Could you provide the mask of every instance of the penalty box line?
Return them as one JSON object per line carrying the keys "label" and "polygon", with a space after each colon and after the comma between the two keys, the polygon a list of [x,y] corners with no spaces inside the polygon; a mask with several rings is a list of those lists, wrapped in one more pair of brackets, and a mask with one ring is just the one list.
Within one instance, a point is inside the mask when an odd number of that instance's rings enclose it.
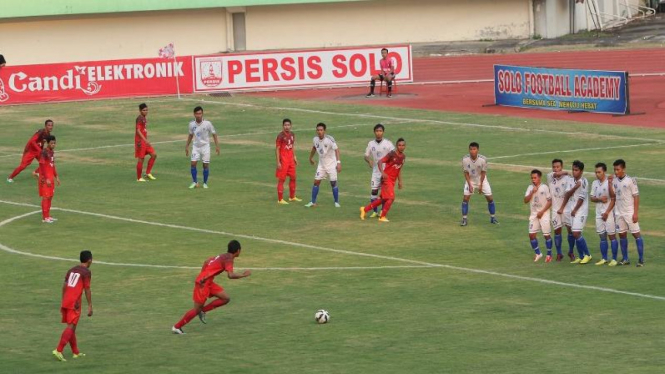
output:
{"label": "penalty box line", "polygon": [[[265,238],[252,235],[238,234],[192,227],[148,221],[96,213],[63,208],[54,208],[54,210],[116,220],[162,227],[227,236],[297,247],[350,255],[402,262],[423,267],[435,267],[476,274],[488,275],[516,280],[554,285],[571,288],[575,288],[596,291],[625,295],[662,301],[665,301],[665,297],[661,296],[625,291],[604,287],[594,286],[563,282],[539,278],[523,276],[486,270],[420,261],[396,257],[344,250],[330,248],[276,239]],[[39,207],[32,204],[18,203],[10,201],[0,200],[0,203],[35,208]]]}

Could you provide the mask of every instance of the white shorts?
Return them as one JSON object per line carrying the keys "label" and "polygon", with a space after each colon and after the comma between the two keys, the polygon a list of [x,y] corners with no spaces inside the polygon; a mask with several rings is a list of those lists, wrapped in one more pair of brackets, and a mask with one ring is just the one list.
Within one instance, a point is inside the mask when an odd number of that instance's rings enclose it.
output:
{"label": "white shorts", "polygon": [[202,162],[207,164],[210,163],[210,146],[199,147],[193,146],[192,148],[191,157],[191,161],[198,161],[202,158]]}
{"label": "white shorts", "polygon": [[[484,179],[482,186],[482,191],[485,196],[491,196],[492,194],[491,188],[487,178]],[[468,183],[465,180],[464,187],[464,196],[469,196],[472,194],[469,191]],[[472,184],[474,193],[476,193],[479,189],[479,183],[472,181]]]}
{"label": "white shorts", "polygon": [[529,221],[529,234],[534,234],[540,231],[545,235],[551,235],[550,215],[547,211],[539,220],[536,215],[530,216]]}
{"label": "white shorts", "polygon": [[596,217],[596,231],[599,235],[605,233],[609,235],[614,235],[616,232],[616,226],[613,212],[607,216],[609,217],[607,219],[605,222],[601,217]]}
{"label": "white shorts", "polygon": [[560,228],[564,225],[564,221],[563,214],[558,214],[554,209],[552,212],[552,228],[556,230]]}
{"label": "white shorts", "polygon": [[370,186],[372,190],[376,189],[380,189],[381,185],[382,176],[381,172],[377,171],[373,171],[370,183]]}
{"label": "white shorts", "polygon": [[571,210],[567,209],[564,209],[563,218],[563,222],[565,226],[570,227],[571,227],[573,222],[573,218],[571,214]]}
{"label": "white shorts", "polygon": [[337,181],[337,174],[336,165],[335,165],[331,167],[325,167],[320,164],[319,164],[316,171],[315,180],[329,179],[332,183],[332,181]]}
{"label": "white shorts", "polygon": [[615,215],[616,227],[616,232],[621,234],[626,232],[629,230],[632,234],[640,232],[639,223],[632,223],[632,214],[625,215]]}
{"label": "white shorts", "polygon": [[572,231],[577,232],[582,232],[586,222],[587,218],[586,216],[581,215],[577,215],[573,217],[572,218],[571,216],[572,220],[571,228],[572,226]]}

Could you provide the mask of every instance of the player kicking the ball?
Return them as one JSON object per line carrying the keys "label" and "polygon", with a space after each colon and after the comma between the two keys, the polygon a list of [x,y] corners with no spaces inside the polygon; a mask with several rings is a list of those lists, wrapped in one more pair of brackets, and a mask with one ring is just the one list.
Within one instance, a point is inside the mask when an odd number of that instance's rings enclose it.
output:
{"label": "player kicking the ball", "polygon": [[61,307],[62,323],[68,324],[61,336],[60,341],[57,347],[52,353],[57,360],[62,361],[66,361],[62,353],[65,346],[69,344],[73,353],[73,358],[75,359],[86,356],[80,352],[77,345],[76,330],[81,313],[81,299],[83,292],[85,292],[88,308],[88,317],[91,317],[93,313],[90,285],[91,279],[91,272],[89,269],[92,263],[92,255],[90,251],[85,250],[80,253],[80,264],[70,269],[66,274],[62,290],[62,302]]}
{"label": "player kicking the ball", "polygon": [[207,120],[203,119],[203,110],[201,106],[196,106],[193,111],[195,119],[189,123],[189,133],[185,149],[186,156],[189,156],[189,147],[194,138],[191,154],[191,168],[192,182],[189,188],[192,189],[198,187],[197,174],[197,164],[200,158],[203,163],[203,188],[208,189],[207,183],[209,175],[210,153],[210,137],[212,134],[216,148],[216,154],[220,156],[220,148],[217,134],[213,125]]}
{"label": "player kicking the ball", "polygon": [[552,261],[552,242],[551,235],[550,214],[549,210],[552,203],[549,187],[545,184],[541,184],[542,171],[534,169],[531,173],[531,183],[525,192],[524,203],[530,203],[529,232],[529,237],[531,246],[535,253],[534,262],[538,262],[542,257],[537,238],[537,233],[541,231],[546,241],[547,255],[545,262],[548,263]]}
{"label": "player kicking the ball", "polygon": [[[383,138],[385,127],[381,124],[377,124],[374,128],[375,139],[369,142],[365,152],[364,159],[372,170],[372,174],[370,184],[371,189],[370,204],[379,199],[379,190],[381,186],[382,175],[382,171],[378,166],[379,161],[388,154],[395,149],[394,145],[387,139]],[[378,207],[375,207],[373,212],[370,216],[370,218],[379,217],[378,211]]]}
{"label": "player kicking the ball", "polygon": [[333,194],[335,207],[340,208],[339,199],[339,192],[337,182],[337,175],[341,170],[340,152],[334,138],[326,133],[326,125],[323,123],[318,123],[316,127],[317,136],[313,137],[313,145],[309,157],[310,164],[315,165],[313,158],[315,153],[319,153],[319,161],[312,190],[312,199],[305,207],[312,207],[316,206],[317,197],[319,190],[319,186],[322,179],[329,178]]}
{"label": "player kicking the ball", "polygon": [[480,194],[484,194],[488,204],[488,208],[490,215],[490,222],[493,224],[498,224],[495,214],[495,206],[490,185],[486,176],[487,170],[487,162],[485,157],[478,154],[479,145],[476,141],[469,144],[469,154],[465,155],[462,160],[463,171],[465,179],[464,192],[462,206],[462,217],[461,226],[467,226],[468,222],[467,218],[469,207],[469,201],[472,195],[476,190]]}
{"label": "player kicking the ball", "polygon": [[[198,315],[202,323],[206,324],[206,313],[229,303],[230,299],[222,287],[214,282],[214,278],[225,270],[229,279],[238,279],[250,276],[252,271],[246,270],[241,274],[234,273],[233,267],[235,258],[241,255],[241,245],[237,240],[233,240],[228,243],[228,249],[226,253],[210,258],[205,261],[199,274],[195,281],[193,293],[194,308],[188,311],[172,328],[173,334],[184,334],[182,327],[188,323]],[[205,305],[206,300],[213,297],[217,299]]]}
{"label": "player kicking the ball", "polygon": [[402,189],[401,171],[406,159],[404,152],[406,146],[404,138],[399,138],[397,142],[397,148],[378,161],[378,167],[382,174],[381,185],[381,199],[375,200],[365,207],[360,207],[360,218],[364,221],[366,213],[382,205],[381,215],[379,219],[380,222],[390,222],[386,217],[394,201],[395,197],[394,189],[396,180],[398,183],[398,189]]}

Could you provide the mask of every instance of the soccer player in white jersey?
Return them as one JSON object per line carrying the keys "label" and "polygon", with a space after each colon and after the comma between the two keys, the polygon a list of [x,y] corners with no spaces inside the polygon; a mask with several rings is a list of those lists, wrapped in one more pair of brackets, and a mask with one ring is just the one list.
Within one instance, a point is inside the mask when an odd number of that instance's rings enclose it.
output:
{"label": "soccer player in white jersey", "polygon": [[[617,264],[618,243],[615,234],[616,229],[614,216],[615,196],[612,186],[606,175],[607,168],[606,164],[601,162],[595,165],[595,174],[597,179],[592,183],[590,201],[596,203],[596,231],[599,235],[600,239],[600,248],[602,259],[595,264],[600,265],[608,264],[615,267]],[[608,263],[608,235],[610,239],[612,251],[612,261]]]}
{"label": "soccer player in white jersey", "polygon": [[209,175],[210,151],[210,137],[212,134],[216,148],[216,154],[220,156],[220,148],[217,134],[215,128],[211,123],[203,118],[203,111],[202,107],[198,106],[193,109],[195,119],[189,123],[189,133],[185,149],[186,156],[189,156],[190,148],[193,138],[194,140],[191,152],[191,168],[192,182],[189,188],[192,189],[198,187],[197,172],[197,163],[200,158],[203,163],[203,178],[204,176],[203,188],[208,188],[207,182]]}
{"label": "soccer player in white jersey", "polygon": [[[385,129],[382,124],[377,124],[374,128],[375,139],[369,142],[365,151],[364,159],[372,170],[372,175],[370,183],[371,191],[370,200],[370,204],[379,198],[379,190],[381,186],[382,173],[378,166],[378,161],[395,149],[394,145],[387,139],[383,137]],[[379,217],[378,210],[376,206],[370,218]]]}
{"label": "soccer player in white jersey", "polygon": [[309,160],[311,165],[315,165],[313,158],[314,154],[318,152],[319,158],[318,165],[312,190],[312,198],[310,202],[304,206],[308,207],[312,207],[316,206],[320,182],[324,179],[329,179],[332,189],[335,207],[339,208],[339,194],[337,182],[337,175],[341,170],[340,152],[334,138],[326,133],[326,125],[323,123],[318,123],[316,127],[317,136],[313,137],[313,146],[310,153]]}
{"label": "soccer player in white jersey", "polygon": [[[563,257],[562,252],[562,228],[564,225],[564,217],[563,213],[559,213],[559,209],[563,211],[564,203],[565,191],[572,187],[572,178],[567,171],[563,171],[563,161],[560,159],[554,159],[552,162],[552,172],[548,173],[547,179],[552,199],[552,225],[555,233],[554,242],[557,253],[556,261],[561,261]],[[568,233],[569,251],[568,255],[572,262],[575,258],[573,251],[575,242],[569,224],[567,225]]]}
{"label": "soccer player in white jersey", "polygon": [[576,264],[586,264],[591,261],[592,257],[589,252],[587,244],[582,234],[585,223],[588,216],[588,190],[589,188],[587,179],[583,177],[584,165],[580,160],[574,160],[572,169],[574,186],[565,193],[564,202],[567,210],[570,210],[570,225],[572,229],[572,233],[578,250],[579,258],[570,262]]}
{"label": "soccer player in white jersey", "polygon": [[552,242],[551,235],[550,214],[549,210],[552,203],[549,187],[545,184],[541,184],[542,172],[534,168],[531,173],[531,183],[525,192],[524,203],[530,203],[529,232],[529,237],[532,248],[535,253],[534,262],[538,262],[542,257],[537,238],[537,233],[541,231],[546,241],[547,252],[546,263],[552,262]]}
{"label": "soccer player in white jersey", "polygon": [[639,201],[639,191],[636,180],[625,173],[626,165],[624,159],[618,159],[613,163],[614,169],[614,176],[609,176],[609,181],[613,184],[613,188],[616,195],[615,216],[617,230],[620,238],[620,244],[623,258],[619,265],[629,265],[627,232],[629,229],[635,240],[639,259],[637,264],[638,268],[644,266],[644,243],[640,233],[640,229],[638,221]]}
{"label": "soccer player in white jersey", "polygon": [[479,144],[473,141],[469,146],[469,154],[465,155],[462,160],[463,171],[465,179],[463,200],[462,205],[462,219],[461,226],[467,226],[468,223],[467,218],[469,208],[468,204],[471,196],[476,191],[480,194],[484,194],[488,204],[488,208],[490,215],[490,222],[493,224],[498,224],[495,214],[495,206],[490,185],[486,175],[487,171],[487,162],[485,157],[478,154],[479,148]]}

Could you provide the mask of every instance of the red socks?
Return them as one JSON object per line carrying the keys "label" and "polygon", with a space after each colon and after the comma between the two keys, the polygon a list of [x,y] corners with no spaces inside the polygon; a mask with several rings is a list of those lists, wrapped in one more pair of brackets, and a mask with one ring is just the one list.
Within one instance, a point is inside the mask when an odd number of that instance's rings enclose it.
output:
{"label": "red socks", "polygon": [[386,200],[382,200],[384,201],[381,214],[381,217],[385,217],[390,209],[392,204],[394,200],[393,199],[390,199]]}
{"label": "red socks", "polygon": [[277,185],[278,201],[279,201],[283,200],[284,186],[284,184],[283,186],[285,180],[281,179],[279,181],[278,179]]}
{"label": "red socks", "polygon": [[69,341],[71,349],[74,354],[78,354],[80,353],[77,345],[77,340],[75,331],[72,330],[72,332],[71,337]]}
{"label": "red socks", "polygon": [[136,168],[137,176],[137,180],[141,178],[142,176],[143,162],[138,160]]}
{"label": "red socks", "polygon": [[155,162],[156,158],[151,156],[150,160],[148,162],[146,173],[147,174],[151,174],[151,171]]}
{"label": "red socks", "polygon": [[72,335],[74,334],[74,330],[70,329],[72,328],[66,327],[61,336],[61,338],[56,350],[59,352],[62,352],[64,348],[71,339]]}
{"label": "red socks", "polygon": [[213,310],[224,305],[228,303],[228,300],[225,300],[217,299],[211,302],[203,308],[203,311],[206,312]]}
{"label": "red socks", "polygon": [[291,178],[289,182],[289,187],[290,197],[291,199],[295,197],[296,193],[296,182],[295,178]]}
{"label": "red socks", "polygon": [[178,329],[190,322],[193,318],[197,316],[198,313],[197,313],[196,309],[190,309],[182,318],[174,327],[178,328]]}
{"label": "red socks", "polygon": [[368,212],[372,210],[382,204],[383,200],[381,199],[376,199],[364,208],[365,212]]}
{"label": "red socks", "polygon": [[49,200],[44,198],[45,199],[42,199],[41,207],[42,209],[42,213],[43,219],[45,219],[49,217],[49,209],[48,204]]}

